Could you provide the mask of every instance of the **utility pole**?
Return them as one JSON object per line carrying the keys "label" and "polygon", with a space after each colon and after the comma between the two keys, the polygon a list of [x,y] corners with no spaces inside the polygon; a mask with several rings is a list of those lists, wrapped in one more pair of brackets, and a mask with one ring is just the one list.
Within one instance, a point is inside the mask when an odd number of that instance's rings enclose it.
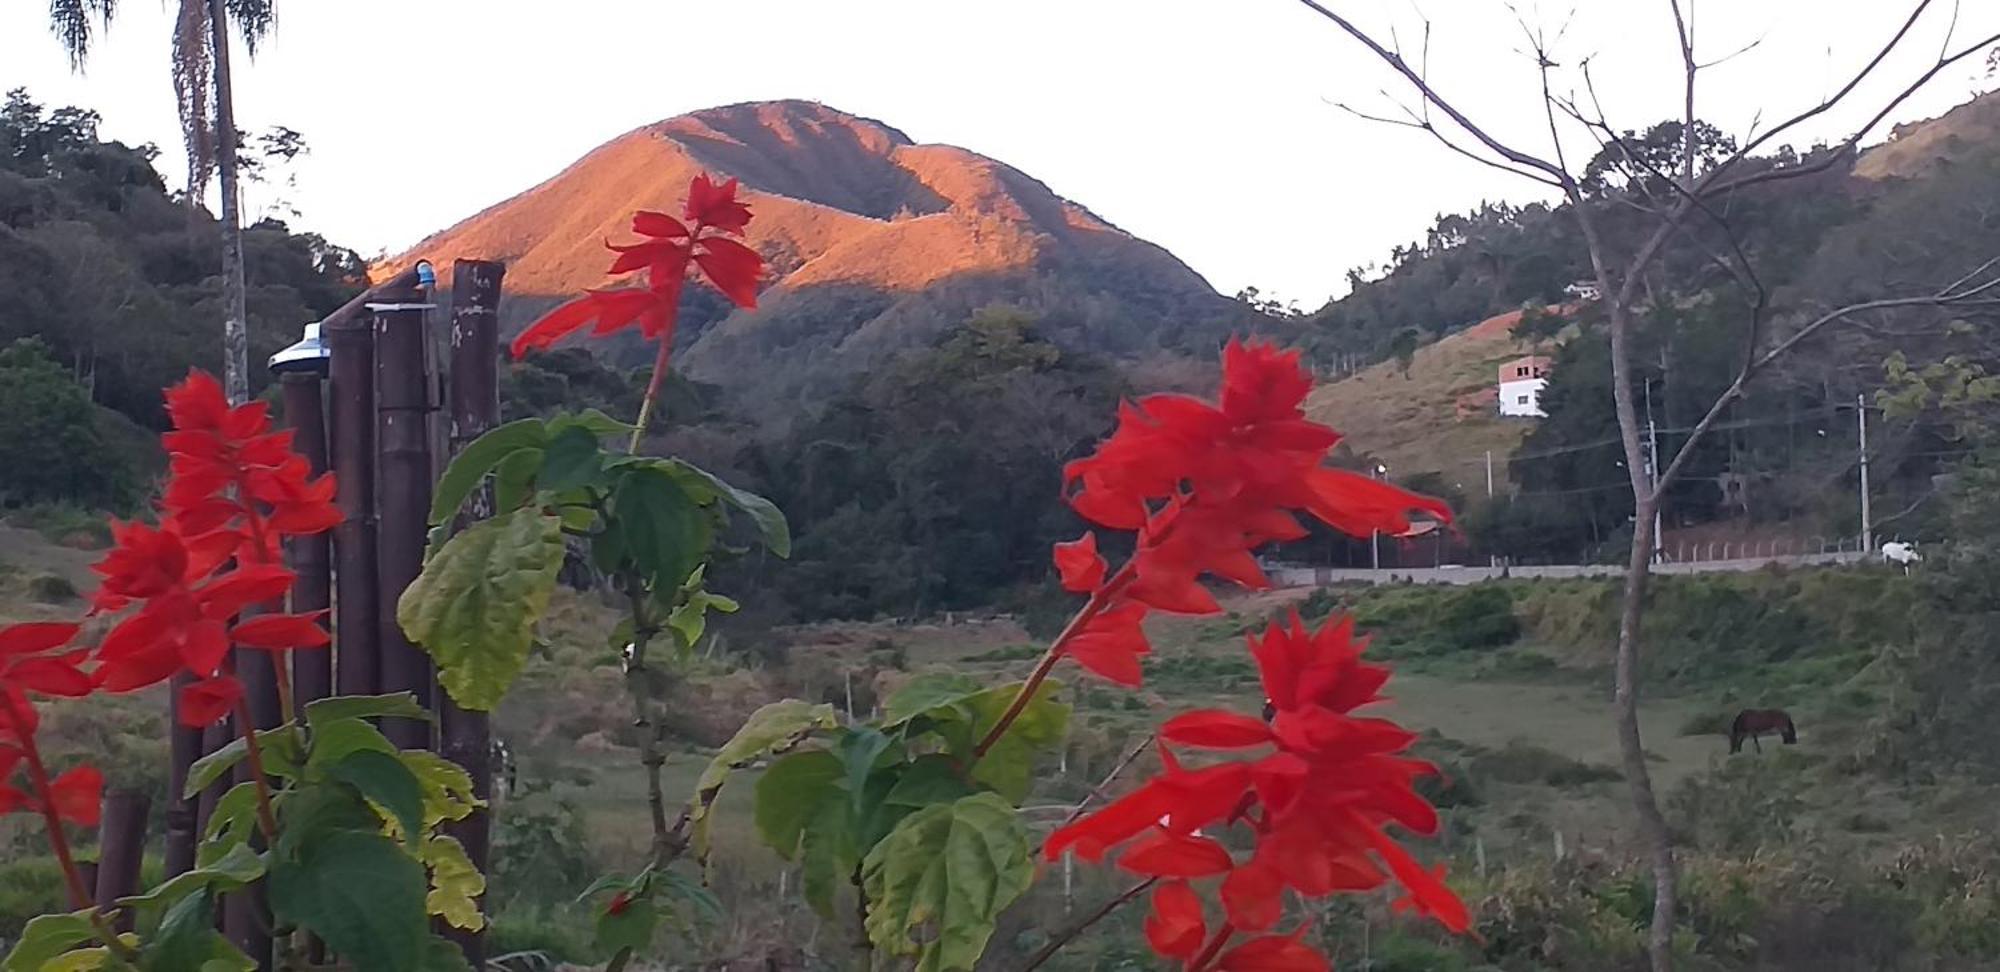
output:
{"label": "utility pole", "polygon": [[[1372,530],[1371,535],[1371,567],[1375,572],[1380,570],[1379,530]],[[1381,480],[1387,468],[1378,462],[1372,465],[1372,474],[1377,480]]]}
{"label": "utility pole", "polygon": [[1663,553],[1663,540],[1661,507],[1663,498],[1659,492],[1658,476],[1659,472],[1657,430],[1651,407],[1650,386],[1649,380],[1645,385],[1645,404],[1647,421],[1648,449],[1646,469],[1650,491],[1653,497],[1653,528],[1652,559],[1655,564],[1661,562]]}
{"label": "utility pole", "polygon": [[1485,470],[1486,494],[1489,499],[1494,495],[1493,464],[1491,449],[1485,451]]}
{"label": "utility pole", "polygon": [[1869,468],[1865,395],[1858,393],[1856,397],[1857,419],[1859,436],[1858,445],[1860,507],[1861,551],[1865,557],[1874,550],[1872,531],[1869,478]]}

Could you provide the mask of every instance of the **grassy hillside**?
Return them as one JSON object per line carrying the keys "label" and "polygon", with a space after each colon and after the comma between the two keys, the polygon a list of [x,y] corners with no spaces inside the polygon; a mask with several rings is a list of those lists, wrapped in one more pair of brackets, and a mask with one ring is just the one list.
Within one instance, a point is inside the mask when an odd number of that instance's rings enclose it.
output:
{"label": "grassy hillside", "polygon": [[1385,463],[1395,478],[1434,472],[1469,491],[1483,491],[1485,452],[1493,452],[1496,489],[1508,489],[1504,463],[1532,426],[1532,420],[1501,418],[1490,404],[1471,416],[1459,417],[1456,404],[1460,396],[1494,386],[1498,365],[1533,350],[1510,334],[1522,313],[1516,311],[1497,316],[1416,350],[1406,371],[1397,361],[1382,362],[1343,379],[1318,386],[1307,402],[1308,415],[1345,433],[1347,447]]}

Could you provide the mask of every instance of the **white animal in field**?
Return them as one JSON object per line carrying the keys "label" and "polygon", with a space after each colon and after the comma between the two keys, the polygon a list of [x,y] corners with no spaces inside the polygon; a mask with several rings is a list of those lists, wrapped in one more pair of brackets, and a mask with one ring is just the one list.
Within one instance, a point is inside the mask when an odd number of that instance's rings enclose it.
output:
{"label": "white animal in field", "polygon": [[1883,544],[1881,548],[1882,557],[1887,562],[1901,565],[1907,574],[1912,565],[1921,561],[1921,557],[1918,553],[1914,543],[1898,541],[1892,541]]}

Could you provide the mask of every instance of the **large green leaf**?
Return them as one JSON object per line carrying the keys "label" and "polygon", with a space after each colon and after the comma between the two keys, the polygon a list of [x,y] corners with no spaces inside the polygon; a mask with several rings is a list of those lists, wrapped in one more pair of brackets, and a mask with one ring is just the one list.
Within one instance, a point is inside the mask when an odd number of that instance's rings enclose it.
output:
{"label": "large green leaf", "polygon": [[464,502],[489,474],[495,472],[508,457],[521,450],[542,448],[548,442],[549,434],[541,419],[527,418],[504,424],[490,430],[466,445],[451,461],[435,486],[428,521],[431,525],[444,524],[455,516]]}
{"label": "large green leaf", "polygon": [[48,962],[95,937],[95,929],[89,919],[90,910],[73,913],[42,915],[29,919],[19,938],[0,966],[4,972],[39,972]]}
{"label": "large green leaf", "polygon": [[840,788],[846,771],[838,757],[823,749],[788,754],[773,762],[756,782],[754,820],[761,838],[784,859],[793,860],[797,856],[803,831],[825,800],[845,798]]}
{"label": "large green leaf", "polygon": [[[1067,735],[1070,706],[1054,699],[1061,686],[1053,680],[1046,680],[1038,687],[1034,696],[1007,729],[974,765],[972,775],[975,781],[990,786],[1011,802],[1018,803],[1030,790],[1034,757],[1060,745]],[[1011,684],[978,694],[964,703],[971,710],[973,735],[981,739],[999,720],[1018,695],[1021,685]]]}
{"label": "large green leaf", "polygon": [[453,927],[473,931],[483,928],[486,922],[477,900],[485,891],[486,881],[470,859],[460,842],[450,836],[436,835],[426,840],[422,848],[421,858],[431,874],[429,891],[426,896],[426,908],[429,914],[436,915]]}
{"label": "large green leaf", "polygon": [[[288,726],[256,731],[261,765],[268,775],[289,778],[298,774],[299,755],[296,748],[297,736]],[[221,748],[190,765],[185,784],[184,797],[191,798],[218,780],[247,756],[247,744],[240,735]]]}
{"label": "large green leaf", "polygon": [[820,802],[802,833],[801,849],[802,893],[809,905],[823,918],[833,920],[835,913],[836,895],[841,884],[849,880],[860,862],[862,852],[851,802],[836,792],[836,797]]}
{"label": "large green leaf", "polygon": [[[869,905],[865,922],[870,941],[887,952],[916,956],[918,972],[973,969],[984,950],[1000,913],[1029,887],[1033,874],[1028,834],[1015,809],[997,794],[976,794],[949,804],[933,805],[910,815],[868,853],[862,864],[863,886]],[[922,942],[912,934],[921,930],[926,934]]]}
{"label": "large green leaf", "polygon": [[305,708],[307,725],[315,730],[331,722],[346,719],[390,717],[429,721],[434,716],[419,704],[412,693],[404,692],[378,695],[329,697],[309,702]]}
{"label": "large green leaf", "polygon": [[397,747],[373,725],[358,718],[325,721],[315,729],[307,759],[307,767],[322,773],[351,754],[364,751],[393,756],[398,752]]}
{"label": "large green leaf", "polygon": [[952,709],[987,689],[986,685],[970,676],[944,673],[929,673],[913,677],[889,697],[883,705],[882,727],[891,729],[934,711]]}
{"label": "large green leaf", "polygon": [[558,517],[524,508],[480,523],[453,537],[402,594],[396,615],[405,633],[428,652],[438,665],[440,682],[460,707],[485,712],[496,706],[521,669],[532,646],[534,626],[546,610],[563,560],[564,546]]}
{"label": "large green leaf", "polygon": [[541,467],[544,456],[542,448],[520,449],[506,457],[495,470],[495,512],[511,512],[519,510],[534,493],[535,477]]}
{"label": "large green leaf", "polygon": [[650,580],[655,590],[671,591],[679,589],[706,555],[712,532],[709,517],[672,476],[648,466],[624,469],[612,494],[610,531],[618,535],[623,556]]}
{"label": "large green leaf", "polygon": [[425,907],[426,879],[423,865],[380,834],[336,830],[305,846],[299,860],[273,865],[268,882],[269,900],[275,919],[312,931],[360,972],[411,972],[422,966],[421,954],[429,937]]}
{"label": "large green leaf", "polygon": [[699,778],[690,808],[691,837],[699,860],[706,862],[709,838],[708,829],[710,812],[729,774],[734,770],[762,758],[789,750],[813,732],[834,728],[838,723],[834,708],[827,704],[812,704],[793,698],[767,704],[754,712],[732,738],[719,749]]}
{"label": "large green leaf", "polygon": [[140,967],[151,970],[200,970],[204,972],[254,972],[258,965],[215,929],[212,895],[202,893],[183,898],[163,915],[158,927],[145,941]]}
{"label": "large green leaf", "polygon": [[462,820],[485,803],[475,796],[470,775],[461,767],[439,755],[425,750],[411,750],[400,753],[399,757],[415,776],[422,789],[424,805],[424,824],[427,829],[441,822]]}
{"label": "large green leaf", "polygon": [[596,483],[603,470],[603,452],[598,437],[585,428],[572,425],[555,434],[544,450],[543,462],[536,479],[537,490],[556,493]]}
{"label": "large green leaf", "polygon": [[579,428],[588,431],[597,439],[613,436],[627,436],[635,429],[632,425],[613,418],[593,407],[577,413],[558,413],[547,420],[547,429],[552,438],[560,435],[572,428]]}
{"label": "large green leaf", "polygon": [[[762,496],[736,488],[718,477],[683,460],[667,460],[671,474],[680,480],[725,502],[751,517],[758,529],[767,549],[781,558],[789,557],[791,541],[787,520],[777,506]],[[697,502],[705,505],[709,501],[697,493]]]}
{"label": "large green leaf", "polygon": [[397,755],[368,750],[353,751],[325,769],[328,778],[354,787],[360,794],[385,811],[397,822],[404,840],[414,842],[421,836],[424,817],[424,794],[416,777]]}
{"label": "large green leaf", "polygon": [[117,903],[122,907],[151,908],[174,905],[193,893],[212,888],[225,891],[245,886],[265,874],[265,864],[262,856],[245,844],[237,844],[229,849],[219,860],[205,866],[179,874],[143,894],[119,899]]}

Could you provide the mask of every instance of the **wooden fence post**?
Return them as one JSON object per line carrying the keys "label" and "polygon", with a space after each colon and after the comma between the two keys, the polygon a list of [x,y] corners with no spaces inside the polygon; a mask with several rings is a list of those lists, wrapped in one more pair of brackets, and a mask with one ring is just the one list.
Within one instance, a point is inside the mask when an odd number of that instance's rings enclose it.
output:
{"label": "wooden fence post", "polygon": [[[497,370],[499,361],[497,312],[505,266],[498,262],[459,260],[454,265],[452,283],[449,382],[449,451],[453,454],[499,423]],[[492,743],[488,714],[459,709],[442,690],[437,691],[441,755],[468,771],[476,798],[490,802],[493,788]],[[447,826],[447,833],[461,843],[473,865],[483,874],[489,871],[492,815],[483,809]],[[444,932],[458,944],[474,970],[484,967],[485,934],[447,928]],[[476,491],[460,519],[460,525],[494,515],[491,487]]]}
{"label": "wooden fence post", "polygon": [[[327,439],[323,401],[323,375],[317,371],[285,373],[281,379],[284,408],[288,425],[294,430],[294,449],[307,460],[313,477],[328,471]],[[331,607],[330,535],[294,537],[287,541],[287,554],[297,578],[292,591],[290,610],[295,613],[319,612]],[[333,695],[333,648],[292,652],[295,702],[302,714],[304,704]]]}
{"label": "wooden fence post", "polygon": [[[106,791],[102,805],[99,834],[99,858],[94,881],[94,898],[98,910],[110,911],[117,899],[137,894],[151,800],[144,792],[131,790]],[[116,924],[118,931],[130,931],[134,925],[131,909],[124,909],[119,915]]]}
{"label": "wooden fence post", "polygon": [[380,692],[378,645],[375,497],[375,351],[372,325],[364,315],[332,316],[323,324],[323,336],[329,345],[331,458],[337,482],[336,501],[343,519],[334,531],[335,583],[336,692],[343,695],[372,695]]}
{"label": "wooden fence post", "polygon": [[[396,606],[403,591],[421,572],[432,484],[430,417],[433,410],[433,386],[429,379],[426,318],[430,305],[425,290],[410,287],[384,291],[367,305],[373,316],[377,351],[377,457],[380,481],[377,551],[379,675],[381,692],[411,692],[420,704],[431,709],[433,675],[428,656],[407,639],[396,619]],[[419,720],[384,718],[383,732],[402,749],[432,749],[431,724]]]}

